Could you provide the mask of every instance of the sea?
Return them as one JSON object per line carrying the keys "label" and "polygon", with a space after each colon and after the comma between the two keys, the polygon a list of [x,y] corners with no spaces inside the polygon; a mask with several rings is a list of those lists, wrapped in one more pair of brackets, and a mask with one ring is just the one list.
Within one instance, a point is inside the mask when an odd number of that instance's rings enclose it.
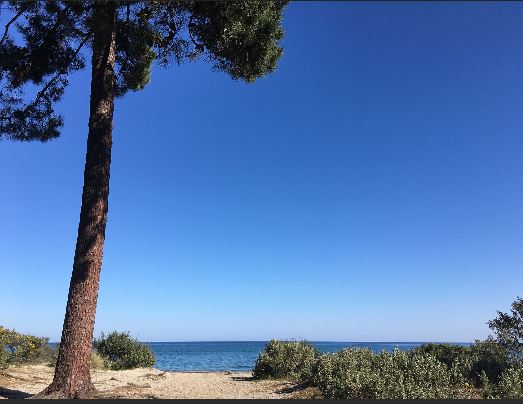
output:
{"label": "sea", "polygon": [[[153,351],[157,360],[155,368],[166,371],[187,371],[191,372],[220,371],[252,371],[259,354],[263,349],[267,342],[263,341],[243,341],[227,342],[221,341],[219,342],[151,342],[147,343]],[[420,346],[426,342],[330,342],[312,341],[311,343],[320,351],[326,353],[332,353],[345,348],[355,347],[360,348],[370,348],[373,352],[390,351],[395,349],[408,350]],[[468,346],[470,343],[452,343],[456,345]]]}

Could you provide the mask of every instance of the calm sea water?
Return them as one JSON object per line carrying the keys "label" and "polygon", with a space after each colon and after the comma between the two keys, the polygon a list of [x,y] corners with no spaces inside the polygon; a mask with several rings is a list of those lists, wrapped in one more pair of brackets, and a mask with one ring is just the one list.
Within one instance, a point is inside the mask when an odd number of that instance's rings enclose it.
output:
{"label": "calm sea water", "polygon": [[[262,341],[244,342],[154,342],[148,343],[156,356],[157,360],[155,367],[162,370],[177,371],[252,371],[259,354],[267,342]],[[403,350],[408,350],[421,345],[424,342],[312,342],[320,351],[328,353],[339,351],[344,348],[353,347],[369,348],[375,352],[379,352],[383,350],[391,351],[396,348]],[[470,345],[467,343],[455,343],[459,345]]]}

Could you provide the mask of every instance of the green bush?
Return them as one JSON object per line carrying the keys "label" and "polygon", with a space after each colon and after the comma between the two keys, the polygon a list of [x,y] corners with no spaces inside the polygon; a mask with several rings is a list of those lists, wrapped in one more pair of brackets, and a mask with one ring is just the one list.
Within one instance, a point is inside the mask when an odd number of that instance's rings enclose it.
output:
{"label": "green bush", "polygon": [[13,330],[10,330],[0,326],[0,368],[4,368],[10,365],[46,363],[53,357],[53,350],[48,344],[48,339],[27,335],[21,334]]}
{"label": "green bush", "polygon": [[505,370],[502,374],[499,382],[495,391],[495,398],[516,399],[523,399],[523,368],[519,367],[520,368],[510,368]]}
{"label": "green bush", "polygon": [[458,346],[449,344],[426,344],[414,349],[412,352],[428,354],[433,356],[441,362],[446,364],[448,368],[454,367],[470,383],[480,387],[484,385],[486,380],[493,383],[497,383],[503,371],[510,367],[511,363],[508,350],[492,338],[489,338],[483,341],[477,341],[469,347]]}
{"label": "green bush", "polygon": [[[8,367],[9,363],[9,355],[7,350],[5,347],[5,342],[2,337],[2,335],[0,335],[0,369],[3,369]],[[1,334],[1,329],[0,332]]]}
{"label": "green bush", "polygon": [[317,363],[312,381],[322,392],[326,398],[343,399],[404,399],[437,398],[464,398],[467,387],[464,380],[459,373],[451,369],[431,355],[419,352],[404,352],[397,350],[391,353],[385,351],[377,355],[368,349],[346,349],[336,353],[322,355]]}
{"label": "green bush", "polygon": [[141,367],[152,367],[156,360],[154,354],[148,346],[130,337],[129,332],[117,332],[115,331],[106,336],[102,333],[101,338],[94,341],[94,348],[102,357],[109,361],[110,368],[114,370],[127,369],[131,369]]}
{"label": "green bush", "polygon": [[484,377],[482,378],[483,373],[488,378],[489,382],[498,383],[503,372],[510,367],[511,363],[508,350],[503,346],[491,338],[489,338],[483,341],[477,341],[470,347],[470,351],[472,359],[471,372],[471,378],[475,385],[480,386],[484,385]]}
{"label": "green bush", "polygon": [[434,357],[441,362],[445,363],[449,369],[457,360],[464,360],[470,356],[470,348],[465,346],[461,346],[449,344],[428,343],[413,349],[414,352],[428,354]]}
{"label": "green bush", "polygon": [[271,340],[260,354],[256,362],[253,372],[254,379],[281,378],[288,378],[294,380],[307,380],[311,378],[314,366],[319,353],[313,345],[306,341],[283,341]]}
{"label": "green bush", "polygon": [[371,350],[367,349],[345,349],[337,353],[321,355],[314,368],[314,372],[312,381],[320,390],[326,398],[372,398],[366,394],[371,386],[375,385],[377,381],[376,376],[373,371],[373,354]]}
{"label": "green bush", "polygon": [[90,360],[90,368],[93,369],[107,369],[111,368],[111,364],[108,359],[107,359],[100,354],[96,349],[93,349],[91,353]]}

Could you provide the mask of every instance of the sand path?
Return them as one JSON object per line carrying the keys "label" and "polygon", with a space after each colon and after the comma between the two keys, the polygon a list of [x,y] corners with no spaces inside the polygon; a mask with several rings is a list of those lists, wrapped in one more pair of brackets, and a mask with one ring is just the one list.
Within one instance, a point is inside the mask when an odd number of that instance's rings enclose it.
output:
{"label": "sand path", "polygon": [[[284,381],[253,381],[250,373],[228,372],[204,372],[200,373],[184,372],[164,372],[151,368],[118,371],[104,370],[92,370],[91,373],[94,384],[102,397],[121,398],[247,398],[258,399],[272,399],[293,398],[295,394],[295,384]],[[54,369],[43,365],[24,365],[0,370],[0,398],[24,398],[41,391],[51,382]]]}

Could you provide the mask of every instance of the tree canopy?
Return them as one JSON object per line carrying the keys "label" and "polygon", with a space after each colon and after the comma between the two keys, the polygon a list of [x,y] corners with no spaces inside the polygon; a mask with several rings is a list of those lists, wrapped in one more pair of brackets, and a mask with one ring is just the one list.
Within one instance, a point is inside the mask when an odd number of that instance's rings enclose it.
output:
{"label": "tree canopy", "polygon": [[[286,1],[209,2],[185,1],[123,1],[118,3],[116,26],[116,61],[115,65],[116,85],[115,92],[117,96],[144,88],[150,78],[151,68],[154,63],[164,67],[202,58],[211,64],[214,69],[229,74],[233,79],[250,82],[273,71],[283,51],[279,43],[283,36],[281,25],[282,13]],[[0,138],[22,141],[46,141],[58,137],[64,120],[55,110],[56,103],[60,101],[67,86],[69,74],[84,68],[86,64],[84,48],[92,46],[93,2],[59,1],[11,1],[2,1],[5,23],[0,43]]]}
{"label": "tree canopy", "polygon": [[519,297],[511,304],[510,314],[498,311],[498,314],[496,318],[488,322],[489,327],[495,332],[498,342],[506,348],[516,357],[523,360],[523,299]]}

